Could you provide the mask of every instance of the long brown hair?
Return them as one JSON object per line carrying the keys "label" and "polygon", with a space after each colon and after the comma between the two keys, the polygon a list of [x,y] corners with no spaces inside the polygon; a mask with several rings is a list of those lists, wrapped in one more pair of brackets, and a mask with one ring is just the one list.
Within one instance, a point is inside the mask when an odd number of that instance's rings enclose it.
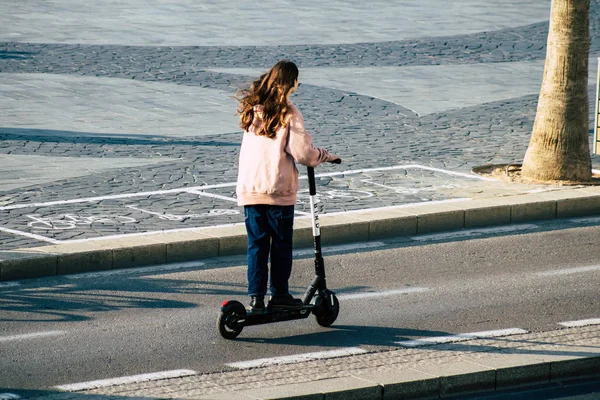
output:
{"label": "long brown hair", "polygon": [[257,133],[265,136],[271,138],[275,137],[278,129],[287,125],[285,119],[288,111],[287,98],[288,93],[296,84],[298,77],[298,68],[292,61],[286,60],[281,60],[274,65],[268,72],[260,76],[260,78],[252,83],[249,89],[238,92],[236,98],[239,102],[237,112],[240,116],[240,126],[244,131],[248,131],[254,120],[254,106],[258,105],[262,105],[264,109],[262,118],[263,122]]}

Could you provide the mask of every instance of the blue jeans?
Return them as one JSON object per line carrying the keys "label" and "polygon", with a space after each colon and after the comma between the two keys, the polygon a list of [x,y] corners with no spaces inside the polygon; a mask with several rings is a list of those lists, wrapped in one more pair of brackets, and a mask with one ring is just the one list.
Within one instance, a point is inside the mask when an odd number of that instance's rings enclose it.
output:
{"label": "blue jeans", "polygon": [[292,264],[292,247],[294,212],[294,206],[256,205],[244,206],[245,223],[248,239],[248,272],[248,295],[253,296],[262,296],[266,295],[268,275],[268,260],[270,255],[271,266],[270,271],[270,295],[287,295],[289,289],[288,282],[291,274]]}

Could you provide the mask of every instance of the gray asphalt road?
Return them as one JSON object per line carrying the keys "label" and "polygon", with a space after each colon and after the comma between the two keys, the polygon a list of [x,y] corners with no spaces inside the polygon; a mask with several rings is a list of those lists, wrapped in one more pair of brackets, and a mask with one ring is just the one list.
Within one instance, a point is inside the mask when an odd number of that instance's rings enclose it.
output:
{"label": "gray asphalt road", "polygon": [[[327,249],[326,260],[329,284],[338,294],[343,309],[332,329],[320,328],[313,319],[246,328],[235,342],[220,339],[215,328],[215,319],[222,301],[229,298],[245,301],[245,268],[240,258],[206,260],[202,264],[153,267],[148,269],[66,276],[3,284],[0,289],[0,388],[37,389],[58,385],[168,370],[187,369],[204,372],[228,369],[227,363],[352,347],[368,350],[381,350],[398,346],[398,342],[418,338],[513,328],[535,331],[559,329],[559,322],[598,318],[599,226],[574,227],[566,220],[550,225],[526,225],[514,228],[512,234],[499,234],[503,228],[489,231],[486,237],[468,236],[458,240],[441,235],[420,237],[393,242],[380,242]],[[298,295],[314,274],[309,251],[295,263],[292,287]]]}

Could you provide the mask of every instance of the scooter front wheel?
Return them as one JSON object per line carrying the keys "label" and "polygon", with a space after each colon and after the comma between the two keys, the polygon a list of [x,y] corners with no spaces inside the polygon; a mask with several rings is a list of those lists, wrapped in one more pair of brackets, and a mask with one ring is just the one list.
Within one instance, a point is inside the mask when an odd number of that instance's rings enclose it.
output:
{"label": "scooter front wheel", "polygon": [[325,298],[318,296],[315,302],[315,308],[313,312],[315,316],[316,320],[319,325],[324,327],[328,327],[334,323],[339,313],[339,302],[335,294],[331,293],[330,295]]}
{"label": "scooter front wheel", "polygon": [[234,339],[243,331],[243,323],[246,318],[246,310],[242,303],[235,301],[225,301],[222,306],[220,314],[217,319],[217,328],[221,336],[226,339]]}

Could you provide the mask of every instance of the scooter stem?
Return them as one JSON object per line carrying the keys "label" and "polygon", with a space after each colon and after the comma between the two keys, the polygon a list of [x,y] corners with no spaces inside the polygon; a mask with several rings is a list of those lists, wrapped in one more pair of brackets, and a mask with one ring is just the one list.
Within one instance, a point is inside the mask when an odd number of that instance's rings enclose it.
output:
{"label": "scooter stem", "polygon": [[315,265],[315,270],[316,276],[322,278],[323,285],[323,289],[325,288],[324,284],[325,280],[324,259],[323,261],[321,246],[320,227],[318,216],[318,200],[316,196],[316,185],[314,171],[314,167],[307,167],[309,186],[310,201],[312,225],[314,241]]}

